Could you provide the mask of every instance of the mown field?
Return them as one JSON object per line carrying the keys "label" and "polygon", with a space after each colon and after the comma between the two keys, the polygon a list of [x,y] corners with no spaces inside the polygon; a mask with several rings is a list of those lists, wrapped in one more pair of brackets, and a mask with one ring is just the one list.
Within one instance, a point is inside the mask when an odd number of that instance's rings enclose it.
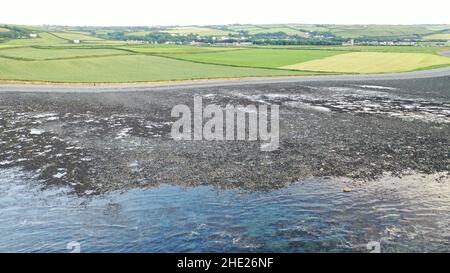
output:
{"label": "mown field", "polygon": [[247,77],[288,75],[303,75],[309,73],[266,69],[258,69],[201,64],[184,61],[180,61],[163,57],[140,55],[128,55],[126,56],[102,57],[80,59],[76,59],[45,61],[27,61],[5,60],[0,60],[0,79],[34,81],[63,82],[133,82],[156,81],[183,80],[209,78],[224,78]]}
{"label": "mown field", "polygon": [[[450,65],[450,58],[438,55],[440,51],[450,50],[450,47],[376,46],[355,46],[351,47],[335,46],[268,46],[234,47],[175,45],[129,44],[123,41],[105,40],[93,36],[88,32],[70,32],[58,30],[44,30],[37,28],[38,38],[8,40],[0,44],[0,80],[10,81],[75,82],[139,82],[199,79],[274,76],[311,75],[351,73],[383,73],[418,70]],[[247,25],[236,25],[231,27],[230,31],[246,31],[261,32],[286,28],[300,34],[302,26],[296,25],[292,26],[268,25],[259,26]],[[210,34],[216,31],[225,31],[208,28],[189,28],[176,28],[189,34],[193,30]],[[80,40],[81,44],[74,44],[72,40]],[[325,26],[314,26],[318,28]]]}
{"label": "mown field", "polygon": [[314,60],[293,65],[286,66],[283,68],[313,71],[347,73],[382,73],[410,71],[446,65],[450,65],[450,58],[430,54],[418,53],[391,53],[369,52],[353,52],[330,57],[318,60]]}
{"label": "mown field", "polygon": [[338,51],[318,50],[296,50],[274,49],[244,49],[242,50],[238,50],[219,52],[210,52],[194,54],[178,54],[174,57],[186,60],[205,63],[210,63],[238,66],[263,67],[277,68],[292,64],[333,56],[339,54],[343,53]]}

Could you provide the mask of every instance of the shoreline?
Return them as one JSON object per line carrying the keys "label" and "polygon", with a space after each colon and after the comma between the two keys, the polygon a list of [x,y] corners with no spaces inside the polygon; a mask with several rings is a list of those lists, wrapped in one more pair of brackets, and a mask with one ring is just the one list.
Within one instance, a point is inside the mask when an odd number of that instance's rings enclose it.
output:
{"label": "shoreline", "polygon": [[[289,83],[203,88],[134,88],[137,92],[80,92],[53,93],[46,87],[42,93],[10,92],[0,93],[2,123],[0,169],[18,167],[34,172],[44,185],[68,186],[77,195],[96,194],[137,187],[153,187],[165,183],[187,186],[208,185],[223,189],[232,188],[254,191],[262,191],[280,188],[307,177],[346,177],[355,181],[370,182],[387,172],[396,177],[412,170],[421,173],[449,172],[447,160],[450,143],[450,119],[448,115],[450,96],[448,90],[449,76],[417,80],[379,81]],[[261,142],[245,141],[174,141],[171,137],[171,128],[174,120],[171,116],[172,107],[181,104],[192,106],[193,95],[203,96],[205,103],[220,105],[243,105],[259,103],[280,105],[280,148],[273,152],[263,152],[260,148]]]}
{"label": "shoreline", "polygon": [[444,67],[435,69],[406,72],[379,74],[334,75],[296,76],[252,77],[208,79],[163,81],[159,82],[114,83],[55,83],[8,81],[0,81],[0,92],[81,92],[84,90],[96,92],[142,91],[181,88],[212,87],[227,86],[240,86],[245,85],[281,83],[324,82],[335,81],[339,82],[352,81],[392,80],[420,79],[442,77],[450,76],[450,67]]}

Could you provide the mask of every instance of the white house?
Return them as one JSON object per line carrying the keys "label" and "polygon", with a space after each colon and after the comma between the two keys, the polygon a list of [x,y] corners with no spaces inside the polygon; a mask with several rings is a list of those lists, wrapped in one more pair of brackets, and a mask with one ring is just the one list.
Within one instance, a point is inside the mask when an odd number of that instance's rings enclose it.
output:
{"label": "white house", "polygon": [[342,46],[354,46],[354,39],[350,39],[348,42],[344,42],[343,41]]}
{"label": "white house", "polygon": [[79,44],[80,42],[80,40],[73,40],[74,45],[75,44]]}
{"label": "white house", "polygon": [[30,33],[29,36],[31,38],[37,38],[37,34],[35,33]]}

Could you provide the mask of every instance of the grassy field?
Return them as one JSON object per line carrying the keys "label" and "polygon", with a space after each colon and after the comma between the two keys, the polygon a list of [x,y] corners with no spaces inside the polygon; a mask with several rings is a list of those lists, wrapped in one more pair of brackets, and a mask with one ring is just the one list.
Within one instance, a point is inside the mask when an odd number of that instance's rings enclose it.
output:
{"label": "grassy field", "polygon": [[24,48],[14,48],[2,50],[0,52],[0,57],[7,57],[19,59],[40,60],[46,60],[68,58],[84,57],[91,56],[117,55],[130,54],[123,51],[114,49],[103,49],[81,48],[74,48],[76,49],[68,48],[50,49],[30,48],[26,47]]}
{"label": "grassy field", "polygon": [[339,26],[330,26],[329,29],[330,32],[338,36],[346,38],[371,37],[378,37],[401,36],[407,36],[417,34],[426,34],[432,32],[425,26],[415,26],[393,25],[355,25],[347,26],[343,25]]}
{"label": "grassy field", "polygon": [[0,32],[9,32],[10,30],[6,28],[0,27]]}
{"label": "grassy field", "polygon": [[[439,56],[440,51],[450,50],[450,47],[394,46],[266,46],[239,47],[199,46],[154,44],[127,44],[123,41],[104,40],[89,34],[92,30],[69,32],[64,29],[51,27],[31,29],[39,34],[37,38],[7,40],[0,44],[0,80],[38,81],[51,82],[130,82],[178,80],[216,78],[303,75],[335,73],[379,73],[408,71],[450,65],[450,58]],[[343,31],[344,26],[308,25],[233,25],[227,27],[233,32],[246,31],[255,33],[280,32],[302,35],[303,31],[323,29]],[[208,27],[181,27],[167,30],[182,34],[195,33],[199,35],[223,35],[230,32]],[[354,34],[367,26],[346,26],[346,30]],[[384,31],[381,26],[374,27],[370,26],[371,31],[378,35]],[[445,26],[433,25],[434,31],[445,31]],[[403,31],[402,27],[391,27],[389,31],[396,32]],[[145,35],[150,32],[137,30],[132,35]],[[81,40],[81,44],[74,44],[72,40]],[[421,31],[421,28],[412,31]]]}
{"label": "grassy field", "polygon": [[134,36],[143,37],[151,33],[152,32],[144,31],[135,31],[133,32],[126,32],[125,34],[128,36]]}
{"label": "grassy field", "polygon": [[176,27],[178,28],[167,29],[169,30],[164,30],[164,32],[175,34],[195,34],[201,36],[220,36],[224,35],[225,36],[232,32],[217,29],[202,27]]}
{"label": "grassy field", "polygon": [[440,31],[449,29],[449,25],[441,25],[437,24],[439,25],[426,25],[427,29],[434,31]]}
{"label": "grassy field", "polygon": [[13,48],[17,47],[18,46],[6,44],[0,44],[0,50],[4,49]]}
{"label": "grassy field", "polygon": [[71,32],[53,32],[50,34],[52,34],[62,39],[70,41],[76,40],[85,41],[103,41],[102,39],[89,35],[83,33]]}
{"label": "grassy field", "polygon": [[242,49],[244,50],[239,50],[211,53],[187,54],[178,54],[174,57],[186,60],[205,63],[209,63],[238,66],[263,67],[276,68],[292,64],[333,56],[339,54],[343,53],[338,51],[314,50],[296,50],[274,49]]}
{"label": "grassy field", "polygon": [[231,25],[233,26],[228,26],[228,30],[229,29],[236,32],[245,31],[252,32],[257,31],[261,31],[259,30],[265,29],[263,27],[254,25]]}
{"label": "grassy field", "polygon": [[294,24],[289,26],[299,29],[301,29],[312,32],[325,32],[329,31],[329,28],[325,25],[312,25],[298,24]]}
{"label": "grassy field", "polygon": [[69,37],[76,37],[80,38],[84,37],[89,40],[81,40],[81,44],[78,45],[81,46],[84,44],[111,45],[116,45],[127,44],[122,41],[102,40],[98,38],[91,36],[87,36],[80,34],[76,33],[72,35],[65,33],[60,38],[60,33],[55,33],[57,34],[46,32],[39,32],[37,38],[25,39],[19,39],[11,40],[7,42],[0,45],[28,46],[76,46]]}
{"label": "grassy field", "polygon": [[303,31],[326,33],[331,33],[338,37],[347,38],[376,37],[386,37],[405,36],[424,35],[431,34],[434,32],[449,29],[449,25],[318,25],[296,24],[288,24],[283,26]]}
{"label": "grassy field", "polygon": [[436,40],[450,40],[450,33],[444,33],[442,34],[436,34],[425,36],[424,39],[431,40],[435,39]]}
{"label": "grassy field", "polygon": [[237,32],[241,31],[245,31],[251,34],[272,33],[281,32],[285,33],[289,35],[294,35],[305,36],[305,32],[298,29],[297,28],[284,25],[261,25],[257,26],[251,25],[233,25],[235,26],[230,26],[229,29],[230,29]]}
{"label": "grassy field", "polygon": [[277,49],[304,50],[324,50],[333,51],[356,52],[374,52],[397,53],[425,53],[434,54],[438,55],[440,51],[445,51],[450,50],[450,46],[394,46],[338,46],[258,46],[258,48],[263,48],[268,49],[272,48]]}
{"label": "grassy field", "polygon": [[263,28],[251,30],[248,32],[251,34],[270,33],[282,32],[289,35],[294,35],[305,36],[305,32],[297,30],[292,28],[284,27],[272,27],[268,28]]}
{"label": "grassy field", "polygon": [[172,45],[140,45],[136,46],[124,46],[120,48],[128,50],[138,53],[149,54],[167,54],[171,55],[176,54],[194,54],[198,53],[219,52],[237,50],[242,50],[242,48],[232,47],[204,47],[194,46]]}
{"label": "grassy field", "polygon": [[393,72],[410,71],[445,65],[450,65],[450,58],[443,57],[430,54],[418,53],[396,53],[362,52],[354,52],[330,57],[322,59],[305,62],[294,65],[285,66],[284,68],[291,69],[295,69],[313,71],[347,73],[382,73]]}
{"label": "grassy field", "polygon": [[38,45],[58,45],[68,43],[68,41],[55,36],[49,33],[45,32],[40,32],[37,38],[27,39],[19,39],[11,40],[4,44],[15,45],[25,46]]}
{"label": "grassy field", "polygon": [[127,56],[103,57],[94,58],[47,61],[36,61],[32,62],[11,60],[0,60],[0,79],[9,80],[43,81],[56,82],[135,82],[150,81],[181,80],[209,78],[249,77],[287,75],[303,75],[308,73],[301,72],[251,68],[244,68],[201,64],[164,58],[155,56],[133,55]]}

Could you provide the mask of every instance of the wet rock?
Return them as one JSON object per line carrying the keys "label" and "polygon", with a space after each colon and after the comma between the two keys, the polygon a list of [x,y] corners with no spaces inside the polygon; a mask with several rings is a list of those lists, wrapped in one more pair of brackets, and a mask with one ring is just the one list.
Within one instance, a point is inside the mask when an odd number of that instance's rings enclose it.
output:
{"label": "wet rock", "polygon": [[341,190],[345,193],[349,193],[352,192],[352,189],[347,187],[345,187]]}
{"label": "wet rock", "polygon": [[[430,174],[450,172],[450,132],[449,115],[450,107],[449,78],[429,80],[355,83],[268,84],[264,85],[166,90],[154,90],[147,92],[113,93],[62,93],[55,97],[50,93],[0,93],[0,168],[18,167],[35,172],[43,184],[68,186],[81,195],[94,194],[137,187],[153,187],[163,183],[186,186],[211,185],[217,188],[239,188],[252,191],[269,191],[309,177],[345,177],[367,183],[387,172],[397,177],[409,171]],[[204,95],[204,103],[243,105],[264,103],[280,105],[280,149],[270,152],[261,152],[261,143],[244,141],[173,141],[170,137],[171,124],[175,121],[170,116],[172,107],[179,104],[192,105],[194,95]],[[428,90],[431,83],[434,90]]]}

